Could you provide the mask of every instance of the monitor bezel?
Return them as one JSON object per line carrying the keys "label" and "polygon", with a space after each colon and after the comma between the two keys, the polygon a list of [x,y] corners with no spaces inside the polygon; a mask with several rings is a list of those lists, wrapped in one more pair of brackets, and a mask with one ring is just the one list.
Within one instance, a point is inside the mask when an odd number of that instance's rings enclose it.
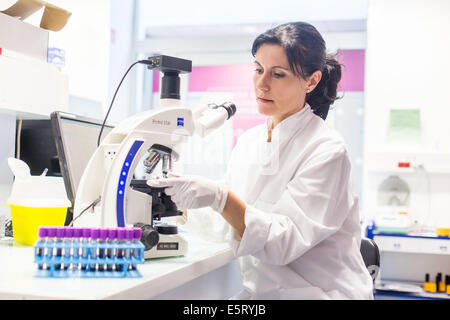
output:
{"label": "monitor bezel", "polygon": [[[55,111],[51,113],[51,125],[54,136],[61,172],[64,182],[67,194],[67,195],[73,207],[76,195],[74,192],[73,179],[70,172],[68,165],[65,144],[62,135],[62,121],[66,120],[75,121],[82,123],[92,124],[100,126],[104,123],[102,120],[97,119],[66,112],[60,111]],[[104,127],[106,128],[114,129],[114,125],[110,123],[106,122]]]}

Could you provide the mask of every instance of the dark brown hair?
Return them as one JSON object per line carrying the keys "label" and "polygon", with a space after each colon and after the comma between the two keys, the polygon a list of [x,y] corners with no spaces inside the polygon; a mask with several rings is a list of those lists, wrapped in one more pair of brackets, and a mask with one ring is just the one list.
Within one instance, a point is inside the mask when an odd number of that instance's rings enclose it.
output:
{"label": "dark brown hair", "polygon": [[262,44],[277,44],[284,48],[289,64],[291,71],[296,75],[301,77],[306,80],[313,73],[318,70],[322,72],[322,77],[319,83],[314,90],[306,95],[306,101],[311,107],[315,114],[325,120],[331,104],[337,99],[337,87],[341,77],[341,65],[334,55],[326,53],[326,48],[325,41],[315,27],[310,24],[303,22],[294,22],[280,25],[261,34],[254,40],[252,47],[252,55],[255,56],[257,51]]}

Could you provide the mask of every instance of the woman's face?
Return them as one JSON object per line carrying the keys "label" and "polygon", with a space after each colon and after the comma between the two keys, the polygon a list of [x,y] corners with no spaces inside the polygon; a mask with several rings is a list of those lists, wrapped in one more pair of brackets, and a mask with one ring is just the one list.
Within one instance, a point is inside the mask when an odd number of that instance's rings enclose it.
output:
{"label": "woman's face", "polygon": [[259,48],[255,56],[255,70],[253,79],[255,92],[260,113],[267,116],[271,116],[276,124],[304,107],[306,93],[309,89],[307,81],[296,75],[290,69],[287,57],[284,50],[281,46],[274,44],[262,44]]}

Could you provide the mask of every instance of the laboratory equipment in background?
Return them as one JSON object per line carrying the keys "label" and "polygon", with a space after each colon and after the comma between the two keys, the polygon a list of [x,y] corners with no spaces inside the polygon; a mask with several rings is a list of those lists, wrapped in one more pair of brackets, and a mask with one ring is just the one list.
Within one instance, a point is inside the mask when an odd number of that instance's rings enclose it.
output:
{"label": "laboratory equipment in background", "polygon": [[16,140],[15,157],[26,162],[29,167],[32,175],[39,175],[47,168],[47,176],[61,176],[54,136],[52,130],[50,119],[18,119],[16,122]]}
{"label": "laboratory equipment in background", "polygon": [[62,177],[53,177],[45,176],[45,170],[42,175],[36,176],[31,175],[29,166],[24,162],[18,159],[9,157],[8,163],[15,176],[10,196],[7,201],[11,208],[12,223],[14,240],[20,243],[32,246],[37,239],[39,226],[44,225],[58,225],[63,226],[66,218],[67,209],[71,204],[67,197]]}
{"label": "laboratory equipment in background", "polygon": [[378,188],[377,201],[377,206],[375,216],[375,227],[378,232],[405,234],[412,230],[415,225],[410,216],[410,188],[406,181],[402,179],[397,175],[391,175],[382,181]]}
{"label": "laboratory equipment in background", "polygon": [[[71,208],[69,208],[66,225],[72,221],[73,217],[73,206],[75,199],[76,192],[84,170],[89,160],[97,148],[97,139],[102,125],[102,121],[96,119],[59,111],[56,111],[51,114],[50,124],[51,122],[52,137],[56,150],[55,157],[58,162],[59,174],[63,177],[68,197],[72,204]],[[110,123],[105,123],[103,131],[107,134],[113,129],[114,125]]]}
{"label": "laboratory equipment in background", "polygon": [[[64,182],[68,198],[72,203],[68,210],[65,223],[66,225],[72,221],[73,215],[73,207],[76,191],[84,169],[97,147],[97,140],[102,124],[100,120],[60,111],[56,111],[51,113],[50,119],[20,119],[16,121],[16,158],[20,159],[29,164],[31,175],[39,175],[45,170],[47,170],[47,176],[62,177]],[[107,122],[104,127],[105,134],[109,133],[113,128],[113,124]]]}
{"label": "laboratory equipment in background", "polygon": [[233,103],[203,106],[197,109],[182,107],[180,103],[180,73],[190,73],[192,68],[192,61],[161,55],[138,61],[147,65],[150,70],[158,70],[163,72],[159,109],[140,113],[123,120],[105,137],[90,159],[82,175],[75,200],[73,226],[116,227],[137,226],[142,229],[142,241],[146,247],[144,258],[175,256],[184,255],[187,251],[187,240],[178,232],[177,227],[157,220],[166,217],[183,214],[161,189],[148,187],[145,182],[135,171],[143,166],[148,176],[164,178],[172,170],[173,164],[180,156],[181,144],[187,142],[188,137],[195,133],[204,137],[213,129],[217,128],[234,115],[236,108]]}
{"label": "laboratory equipment in background", "polygon": [[141,228],[84,228],[41,226],[39,230],[39,237],[34,246],[34,262],[38,265],[35,277],[54,278],[65,278],[69,277],[76,278],[131,278],[142,277],[136,266],[144,262],[144,245],[140,242]]}

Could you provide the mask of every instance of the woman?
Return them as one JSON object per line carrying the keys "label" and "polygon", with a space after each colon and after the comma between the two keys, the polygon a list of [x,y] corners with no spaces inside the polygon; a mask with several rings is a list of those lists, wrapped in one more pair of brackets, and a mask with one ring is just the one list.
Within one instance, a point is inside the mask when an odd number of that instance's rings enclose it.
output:
{"label": "woman", "polygon": [[[166,192],[180,208],[193,209],[210,207],[221,215],[231,228],[233,236],[231,240],[233,251],[238,260],[243,279],[244,290],[237,298],[258,299],[372,299],[372,280],[365,266],[360,253],[360,230],[357,198],[352,193],[349,158],[344,142],[324,122],[330,106],[336,98],[337,85],[341,77],[341,66],[335,58],[326,54],[325,42],[316,29],[307,23],[297,22],[278,26],[258,36],[253,43],[252,53],[255,58],[254,88],[260,113],[267,116],[267,123],[250,129],[241,136],[232,152],[226,182],[216,182],[197,176],[185,176],[173,175],[167,179],[148,180],[150,186],[167,186]],[[199,216],[189,213],[189,219]]]}

